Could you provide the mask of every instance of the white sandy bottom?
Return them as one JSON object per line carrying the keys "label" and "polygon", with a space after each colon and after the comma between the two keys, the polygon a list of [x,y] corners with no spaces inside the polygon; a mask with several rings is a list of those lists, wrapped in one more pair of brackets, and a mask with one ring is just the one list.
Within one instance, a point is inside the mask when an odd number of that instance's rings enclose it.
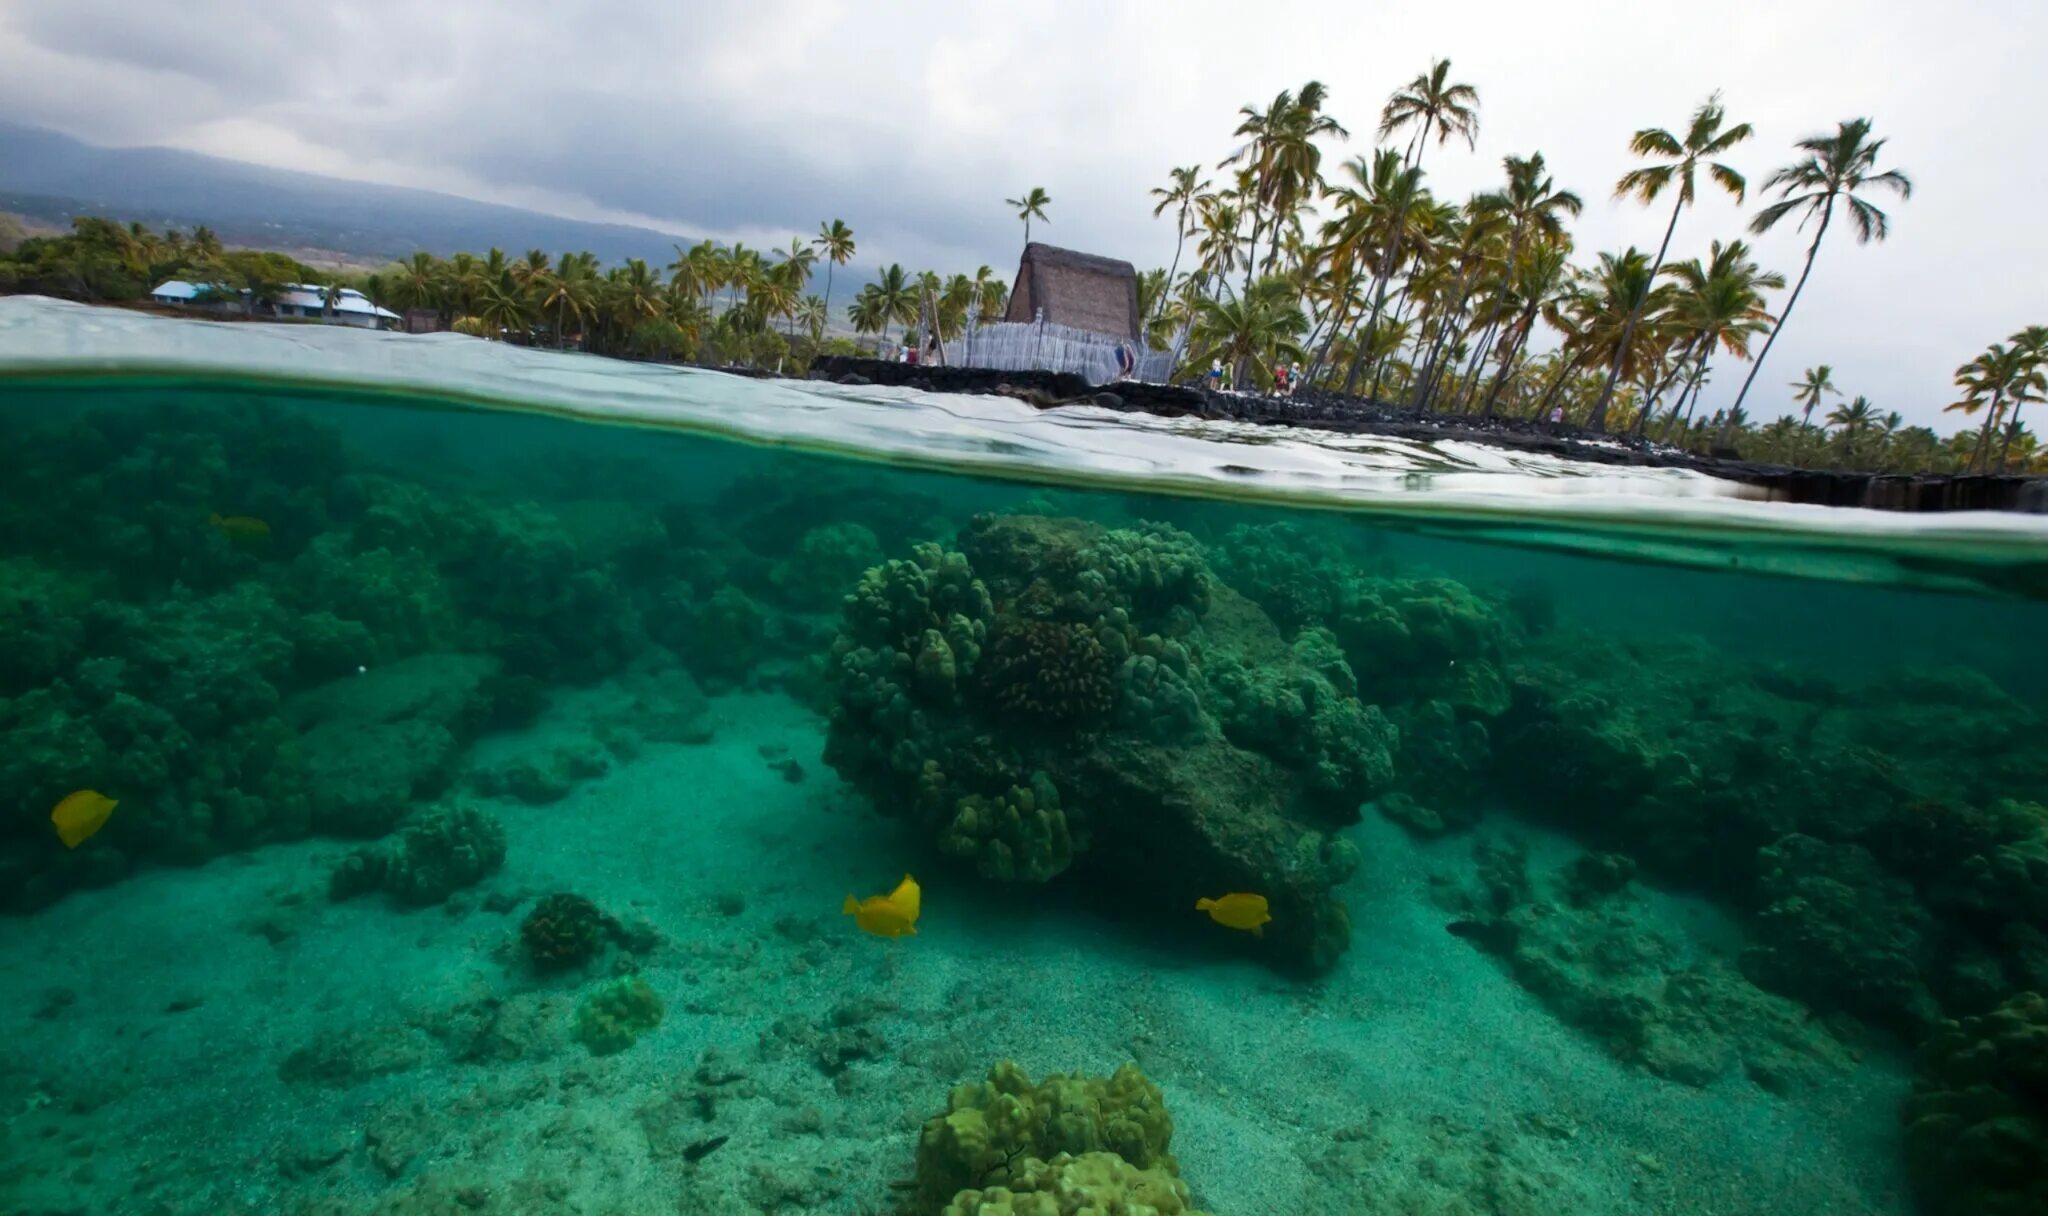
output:
{"label": "white sandy bottom", "polygon": [[[1351,831],[1368,861],[1350,886],[1356,943],[1335,974],[1308,985],[1059,907],[1053,892],[986,892],[970,877],[929,870],[919,936],[893,943],[860,935],[836,911],[843,895],[884,890],[921,858],[899,824],[877,817],[822,764],[820,722],[782,696],[747,694],[715,699],[712,743],[658,746],[550,807],[492,803],[511,836],[505,870],[445,908],[405,912],[377,898],[330,905],[323,892],[334,843],[283,846],[73,896],[34,918],[0,921],[0,1211],[30,1213],[885,1213],[910,1169],[918,1124],[999,1057],[1030,1069],[1107,1073],[1132,1058],[1165,1090],[1183,1173],[1204,1206],[1224,1216],[1306,1213],[1436,1216],[1903,1213],[1893,1112],[1904,1083],[1893,1065],[1871,1062],[1833,1088],[1784,1100],[1734,1076],[1700,1090],[1630,1069],[1544,1011],[1493,962],[1449,933],[1427,894],[1428,871],[1464,869],[1470,841],[1421,846],[1374,817]],[[535,978],[515,949],[526,900],[507,913],[486,910],[485,896],[534,896],[569,889],[664,935],[642,972],[669,1007],[665,1022],[621,1055],[592,1059],[568,1034],[575,1001],[600,975]],[[351,1083],[284,1082],[278,1068],[288,1053],[354,1031],[358,1057],[388,1055],[399,1070]],[[846,1019],[876,1053],[827,1076],[811,1043],[850,1002]],[[513,1058],[462,1059],[462,1032],[493,1001]],[[807,777],[790,783],[761,748],[786,747]],[[694,1165],[676,1149],[721,1134],[731,1139]],[[693,1080],[709,1048],[720,1085]]]}

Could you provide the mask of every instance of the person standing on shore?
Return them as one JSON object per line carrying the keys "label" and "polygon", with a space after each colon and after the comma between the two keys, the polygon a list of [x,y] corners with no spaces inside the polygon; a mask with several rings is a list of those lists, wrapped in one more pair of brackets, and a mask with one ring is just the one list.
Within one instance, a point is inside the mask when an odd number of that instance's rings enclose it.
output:
{"label": "person standing on shore", "polygon": [[1211,392],[1221,391],[1223,380],[1223,373],[1220,359],[1214,359],[1207,375],[1208,387]]}

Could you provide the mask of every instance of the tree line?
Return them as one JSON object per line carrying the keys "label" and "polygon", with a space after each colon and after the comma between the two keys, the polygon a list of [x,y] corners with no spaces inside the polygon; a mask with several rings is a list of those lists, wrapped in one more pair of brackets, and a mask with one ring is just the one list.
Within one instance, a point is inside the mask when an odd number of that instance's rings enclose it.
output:
{"label": "tree line", "polygon": [[[1585,202],[1555,181],[1540,150],[1502,158],[1500,184],[1457,201],[1434,193],[1424,163],[1451,143],[1476,149],[1481,103],[1476,87],[1453,79],[1449,60],[1438,60],[1390,95],[1378,114],[1375,149],[1325,168],[1329,149],[1350,139],[1318,81],[1239,110],[1238,149],[1216,164],[1178,167],[1153,191],[1155,215],[1175,223],[1174,261],[1140,278],[1150,340],[1160,348],[1184,342],[1190,378],[1224,362],[1241,388],[1269,387],[1282,367],[1297,368],[1302,383],[1425,412],[1563,420],[1581,427],[1771,460],[1892,470],[2034,468],[2037,448],[2019,417],[2023,404],[2042,399],[2047,356],[2040,326],[2025,328],[1957,369],[1957,409],[1982,423],[1946,440],[1861,397],[1814,420],[1807,377],[1792,384],[1791,404],[1804,410],[1760,425],[1753,419],[1786,399],[1760,374],[1832,233],[1847,231],[1857,245],[1883,242],[1891,223],[1879,200],[1911,198],[1911,177],[1882,163],[1886,143],[1861,116],[1797,142],[1791,160],[1765,177],[1747,232],[1696,243],[1681,234],[1685,214],[1706,191],[1749,202],[1751,184],[1732,154],[1754,134],[1711,95],[1679,127],[1638,129],[1626,146],[1641,163],[1615,181],[1613,195],[1669,210],[1659,246],[1580,254],[1569,228]],[[1811,234],[1795,280],[1760,265],[1744,235],[1762,235],[1790,220]],[[1699,408],[1704,389],[1719,377],[1741,377],[1732,404],[1707,414]],[[1006,201],[1043,221],[1044,191]]]}

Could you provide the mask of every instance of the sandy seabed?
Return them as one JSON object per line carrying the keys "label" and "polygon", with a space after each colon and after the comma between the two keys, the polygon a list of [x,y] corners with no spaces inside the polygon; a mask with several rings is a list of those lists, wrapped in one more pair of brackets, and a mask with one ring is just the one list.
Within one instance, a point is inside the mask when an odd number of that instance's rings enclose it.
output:
{"label": "sandy seabed", "polygon": [[[918,1128],[955,1086],[1012,1057],[1029,1069],[1105,1073],[1132,1059],[1164,1090],[1182,1172],[1203,1207],[1222,1216],[1591,1216],[1905,1213],[1894,1107],[1907,1082],[1897,1062],[1875,1058],[1827,1085],[1779,1098],[1735,1074],[1698,1089],[1634,1069],[1553,1017],[1493,960],[1447,932],[1429,878],[1471,868],[1471,837],[1420,844],[1373,815],[1349,833],[1367,860],[1347,887],[1356,941],[1334,974],[1307,984],[1061,905],[1057,888],[994,890],[928,863],[894,822],[876,816],[821,763],[822,722],[779,693],[714,697],[709,743],[652,745],[548,806],[492,801],[510,836],[505,868],[444,906],[408,911],[378,898],[329,903],[325,876],[348,846],[329,842],[272,847],[189,870],[156,870],[0,925],[0,1213],[48,1214],[889,1213],[911,1173]],[[593,1058],[571,1035],[576,1002],[621,962],[619,953],[579,974],[536,976],[518,948],[518,927],[533,898],[566,889],[657,935],[635,958],[668,1010],[664,1021],[622,1054]],[[915,939],[863,937],[837,911],[844,894],[886,890],[907,867],[921,869],[926,905]],[[1699,951],[1727,951],[1733,931],[1702,903],[1651,893],[1664,928]],[[527,731],[480,742],[479,757],[543,753],[579,728],[560,713]],[[1570,854],[1569,844],[1516,825],[1540,856]]]}

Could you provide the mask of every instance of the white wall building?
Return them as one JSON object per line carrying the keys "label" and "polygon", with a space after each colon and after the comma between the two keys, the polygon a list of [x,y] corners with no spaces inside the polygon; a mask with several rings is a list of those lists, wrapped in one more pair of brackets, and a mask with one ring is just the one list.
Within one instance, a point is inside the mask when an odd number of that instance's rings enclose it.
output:
{"label": "white wall building", "polygon": [[303,284],[288,284],[269,303],[252,306],[248,290],[234,291],[214,285],[172,280],[156,286],[150,297],[158,304],[209,311],[244,310],[254,314],[307,319],[360,328],[395,328],[400,315],[377,306],[354,288],[341,288],[330,310],[325,287]]}

